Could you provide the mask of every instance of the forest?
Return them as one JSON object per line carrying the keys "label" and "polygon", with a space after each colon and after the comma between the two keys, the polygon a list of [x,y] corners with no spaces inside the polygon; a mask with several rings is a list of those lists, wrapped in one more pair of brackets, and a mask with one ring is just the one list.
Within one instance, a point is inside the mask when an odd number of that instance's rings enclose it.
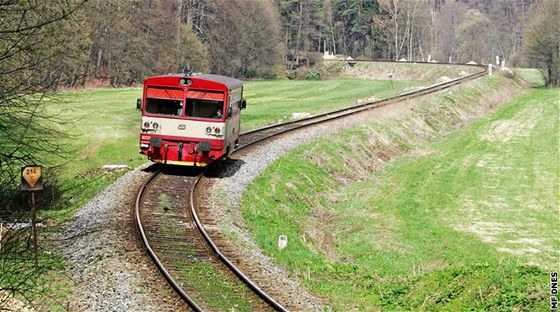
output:
{"label": "forest", "polygon": [[[534,35],[527,32],[536,19],[533,13],[541,0],[356,0],[88,0],[23,1],[2,0],[2,27],[0,45],[3,53],[2,66],[40,67],[41,81],[53,81],[49,86],[56,89],[92,86],[123,86],[141,83],[148,76],[183,71],[186,67],[195,72],[209,72],[244,78],[270,78],[283,75],[297,67],[313,65],[323,53],[341,54],[355,58],[420,61],[493,63],[498,55],[509,66],[534,66],[541,61],[522,48],[528,37],[557,33],[557,23],[553,21]],[[6,80],[9,71],[1,70],[0,74]],[[558,2],[546,0],[553,5]]]}

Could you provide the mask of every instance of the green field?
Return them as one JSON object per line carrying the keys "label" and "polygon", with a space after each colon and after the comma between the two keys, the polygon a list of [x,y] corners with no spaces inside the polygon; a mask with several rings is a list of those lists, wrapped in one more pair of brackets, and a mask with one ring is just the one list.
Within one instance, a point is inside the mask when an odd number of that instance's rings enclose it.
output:
{"label": "green field", "polygon": [[[293,277],[299,279],[313,293],[326,299],[326,304],[335,311],[356,310],[522,310],[531,311],[548,309],[548,270],[557,269],[560,244],[558,237],[559,168],[558,133],[558,90],[539,89],[518,97],[488,117],[474,122],[462,130],[453,130],[474,118],[480,118],[492,99],[492,89],[504,83],[492,78],[486,82],[423,101],[412,115],[393,122],[368,123],[299,148],[278,160],[250,186],[243,198],[243,215],[257,243],[280,264],[286,266]],[[282,253],[275,248],[280,234],[288,235],[290,244]],[[386,164],[383,159],[403,155]]]}

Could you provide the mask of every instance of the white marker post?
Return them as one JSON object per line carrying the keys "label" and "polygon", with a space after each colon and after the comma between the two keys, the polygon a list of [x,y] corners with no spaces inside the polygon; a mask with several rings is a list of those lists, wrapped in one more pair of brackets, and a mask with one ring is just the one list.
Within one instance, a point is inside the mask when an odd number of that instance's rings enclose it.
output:
{"label": "white marker post", "polygon": [[493,75],[492,71],[493,69],[492,64],[488,64],[488,70],[489,76],[492,76]]}
{"label": "white marker post", "polygon": [[278,246],[279,250],[282,250],[286,248],[288,243],[288,237],[285,235],[280,235],[278,239]]}

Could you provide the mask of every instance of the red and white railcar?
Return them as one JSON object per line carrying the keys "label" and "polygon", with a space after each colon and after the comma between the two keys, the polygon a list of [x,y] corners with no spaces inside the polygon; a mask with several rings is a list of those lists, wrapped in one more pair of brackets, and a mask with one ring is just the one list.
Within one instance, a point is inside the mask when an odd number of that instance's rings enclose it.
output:
{"label": "red and white railcar", "polygon": [[[193,76],[175,75],[152,77],[145,80],[141,105],[142,113],[142,118],[140,140],[140,152],[154,162],[167,164],[193,166],[206,166],[224,155],[228,156],[233,151],[240,132],[240,112],[246,105],[243,95],[243,85],[242,81],[229,77],[207,74]],[[220,108],[222,114],[216,114]]]}

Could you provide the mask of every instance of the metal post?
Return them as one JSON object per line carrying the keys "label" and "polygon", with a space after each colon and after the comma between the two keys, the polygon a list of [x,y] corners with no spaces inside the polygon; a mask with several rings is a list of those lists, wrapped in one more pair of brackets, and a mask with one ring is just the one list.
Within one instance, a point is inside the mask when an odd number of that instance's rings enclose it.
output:
{"label": "metal post", "polygon": [[30,191],[31,195],[32,215],[32,227],[34,243],[34,253],[35,269],[38,270],[38,241],[37,236],[36,219],[36,215],[35,198],[34,191]]}

